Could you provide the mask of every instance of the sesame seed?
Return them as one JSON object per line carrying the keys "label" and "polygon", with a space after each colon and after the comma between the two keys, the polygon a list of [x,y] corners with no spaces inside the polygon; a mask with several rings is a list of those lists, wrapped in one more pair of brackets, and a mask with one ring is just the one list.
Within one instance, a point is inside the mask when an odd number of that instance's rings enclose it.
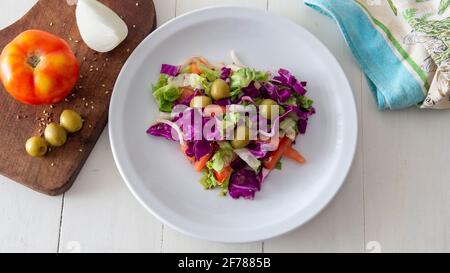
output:
{"label": "sesame seed", "polygon": [[50,105],[50,108],[53,109],[54,107],[54,105]]}
{"label": "sesame seed", "polygon": [[84,97],[81,99],[84,101],[87,99]]}
{"label": "sesame seed", "polygon": [[16,117],[17,120],[20,120],[21,118],[18,114]]}
{"label": "sesame seed", "polygon": [[130,52],[130,49],[128,48],[125,50],[128,52]]}
{"label": "sesame seed", "polygon": [[83,149],[79,149],[79,152],[83,152]]}
{"label": "sesame seed", "polygon": [[132,25],[133,28],[136,28],[136,25]]}
{"label": "sesame seed", "polygon": [[94,70],[92,69],[88,70],[91,72]]}
{"label": "sesame seed", "polygon": [[94,106],[92,104],[91,109],[94,109]]}
{"label": "sesame seed", "polygon": [[82,75],[80,75],[80,79],[83,79],[84,76]]}
{"label": "sesame seed", "polygon": [[94,70],[99,71],[99,68],[98,67]]}
{"label": "sesame seed", "polygon": [[51,164],[52,167],[56,165],[55,164],[53,161]]}
{"label": "sesame seed", "polygon": [[81,85],[77,88],[82,89],[83,89],[83,86]]}
{"label": "sesame seed", "polygon": [[140,3],[136,2],[136,6],[139,6],[139,4]]}
{"label": "sesame seed", "polygon": [[105,94],[109,94],[109,91],[105,91]]}
{"label": "sesame seed", "polygon": [[104,84],[102,84],[102,87],[106,87],[106,85]]}
{"label": "sesame seed", "polygon": [[69,37],[69,41],[72,41],[72,39],[73,38]]}
{"label": "sesame seed", "polygon": [[75,43],[79,43],[79,40],[75,40]]}
{"label": "sesame seed", "polygon": [[46,114],[47,112],[47,110],[43,110],[43,114]]}
{"label": "sesame seed", "polygon": [[87,103],[85,103],[84,106],[87,107],[90,105]]}
{"label": "sesame seed", "polygon": [[109,58],[104,59],[106,60],[107,63],[109,60]]}
{"label": "sesame seed", "polygon": [[89,123],[88,128],[92,128],[92,124],[91,126]]}
{"label": "sesame seed", "polygon": [[51,23],[48,25],[53,26],[53,22],[49,22]]}
{"label": "sesame seed", "polygon": [[92,104],[95,102],[91,101],[89,102]]}

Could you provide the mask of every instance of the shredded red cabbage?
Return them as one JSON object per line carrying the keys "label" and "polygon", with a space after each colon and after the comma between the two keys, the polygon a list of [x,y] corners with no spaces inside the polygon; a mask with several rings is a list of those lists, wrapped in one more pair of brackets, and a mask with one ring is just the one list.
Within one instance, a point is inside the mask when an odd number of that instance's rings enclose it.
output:
{"label": "shredded red cabbage", "polygon": [[252,170],[245,169],[241,169],[234,172],[231,177],[229,186],[228,190],[231,197],[237,199],[241,197],[245,199],[254,199],[255,193],[260,190],[260,180],[257,176],[257,174]]}
{"label": "shredded red cabbage", "polygon": [[178,139],[174,139],[172,136],[172,128],[170,125],[163,123],[159,123],[150,127],[147,131],[148,134],[151,135],[161,137],[163,137],[169,140],[176,141],[178,141]]}
{"label": "shredded red cabbage", "polygon": [[279,69],[278,73],[279,75],[280,76],[275,76],[272,80],[272,81],[281,85],[289,87],[293,89],[297,94],[301,95],[305,95],[306,91],[303,84],[297,80],[295,76],[291,74],[288,70],[284,69]]}
{"label": "shredded red cabbage", "polygon": [[247,148],[251,154],[252,153],[257,159],[261,159],[267,156],[268,153],[269,152],[262,149],[262,143],[260,142],[255,142],[257,141],[253,142],[249,145],[248,144]]}
{"label": "shredded red cabbage", "polygon": [[232,72],[231,68],[222,67],[221,70],[220,77],[222,80],[226,80],[231,76],[231,72]]}
{"label": "shredded red cabbage", "polygon": [[161,70],[160,72],[161,74],[165,74],[169,76],[174,76],[172,77],[178,76],[179,72],[180,72],[180,68],[179,66],[175,66],[167,64],[162,64]]}

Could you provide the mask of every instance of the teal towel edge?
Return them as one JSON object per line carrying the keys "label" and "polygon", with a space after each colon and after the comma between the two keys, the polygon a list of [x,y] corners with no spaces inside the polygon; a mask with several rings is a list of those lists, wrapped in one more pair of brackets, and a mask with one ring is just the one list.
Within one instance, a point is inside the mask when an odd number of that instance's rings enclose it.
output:
{"label": "teal towel edge", "polygon": [[[371,21],[362,9],[352,0],[342,0],[338,3],[334,2],[318,0],[305,0],[305,4],[309,7],[333,19],[337,24],[347,44],[360,65],[368,81],[369,88],[375,99],[379,109],[400,109],[412,106],[415,106],[425,98],[423,91],[422,86],[413,75],[402,63],[380,32],[374,28]],[[372,44],[380,45],[377,49],[378,54],[374,57],[358,44],[353,41],[358,40],[370,40]],[[355,33],[353,23],[341,17],[351,14],[353,20],[358,19],[357,29],[364,30]],[[352,38],[348,30],[352,30]],[[370,34],[370,38],[363,37]]]}

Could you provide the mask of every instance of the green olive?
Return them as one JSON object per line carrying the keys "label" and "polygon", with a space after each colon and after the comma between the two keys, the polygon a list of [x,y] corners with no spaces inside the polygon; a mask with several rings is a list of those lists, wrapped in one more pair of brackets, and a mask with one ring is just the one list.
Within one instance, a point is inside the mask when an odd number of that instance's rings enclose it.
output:
{"label": "green olive", "polygon": [[250,142],[250,135],[249,128],[245,126],[240,126],[236,129],[235,133],[235,137],[231,142],[232,147],[236,149],[243,148],[247,146]]}
{"label": "green olive", "polygon": [[26,141],[25,147],[27,152],[30,156],[37,157],[41,157],[45,155],[47,151],[47,144],[44,138],[35,136],[30,138]]}
{"label": "green olive", "polygon": [[229,97],[230,95],[230,88],[228,84],[223,80],[222,79],[218,79],[214,81],[211,87],[211,95],[214,100],[218,100]]}
{"label": "green olive", "polygon": [[76,112],[72,110],[65,110],[61,113],[60,120],[60,124],[66,131],[70,133],[74,133],[78,131],[82,128],[83,124],[83,120],[80,115]]}
{"label": "green olive", "polygon": [[261,101],[260,106],[260,114],[265,118],[269,120],[271,119],[272,113],[272,106],[278,106],[277,102],[271,99],[265,99]]}
{"label": "green olive", "polygon": [[195,108],[203,108],[207,106],[212,104],[212,100],[210,97],[206,96],[196,96],[191,100],[190,105],[190,107]]}
{"label": "green olive", "polygon": [[67,133],[64,128],[59,125],[55,123],[49,123],[45,129],[44,134],[45,139],[50,145],[58,147],[64,145],[67,139]]}

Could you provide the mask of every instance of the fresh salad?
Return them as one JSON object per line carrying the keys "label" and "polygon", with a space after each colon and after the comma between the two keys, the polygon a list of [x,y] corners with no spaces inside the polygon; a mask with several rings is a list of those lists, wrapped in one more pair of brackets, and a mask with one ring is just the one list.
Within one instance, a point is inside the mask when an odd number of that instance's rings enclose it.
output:
{"label": "fresh salad", "polygon": [[281,157],[303,164],[307,161],[293,146],[299,134],[305,134],[308,120],[315,112],[312,99],[307,97],[306,82],[298,80],[292,73],[285,69],[280,69],[275,73],[259,70],[243,65],[232,51],[232,64],[212,64],[202,57],[193,57],[181,65],[162,64],[158,82],[153,85],[153,96],[159,106],[160,116],[147,131],[149,135],[161,137],[180,143],[181,151],[196,171],[204,173],[199,182],[207,189],[219,188],[222,195],[229,195],[233,198],[253,199],[271,171],[282,168]]}

